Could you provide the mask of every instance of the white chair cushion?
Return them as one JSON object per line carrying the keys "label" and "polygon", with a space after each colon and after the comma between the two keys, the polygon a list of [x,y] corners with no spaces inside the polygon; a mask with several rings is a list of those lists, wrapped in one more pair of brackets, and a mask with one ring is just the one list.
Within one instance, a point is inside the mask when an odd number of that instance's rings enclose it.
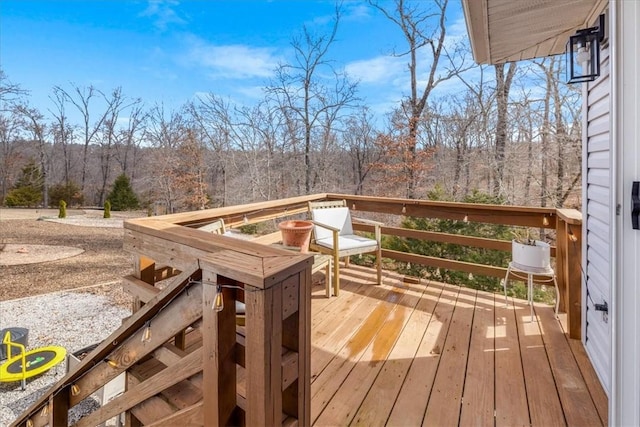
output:
{"label": "white chair cushion", "polygon": [[[312,209],[311,212],[313,220],[340,229],[340,235],[353,235],[353,231],[349,209],[346,207],[338,207],[334,208]],[[315,237],[316,241],[332,237],[332,231],[326,228],[316,225],[314,228]]]}
{"label": "white chair cushion", "polygon": [[[340,251],[366,247],[377,247],[377,242],[376,240],[363,237],[356,235],[352,234],[350,235],[340,235],[338,239],[338,243]],[[319,240],[315,240],[318,245],[333,249],[333,239],[334,238],[330,237]]]}

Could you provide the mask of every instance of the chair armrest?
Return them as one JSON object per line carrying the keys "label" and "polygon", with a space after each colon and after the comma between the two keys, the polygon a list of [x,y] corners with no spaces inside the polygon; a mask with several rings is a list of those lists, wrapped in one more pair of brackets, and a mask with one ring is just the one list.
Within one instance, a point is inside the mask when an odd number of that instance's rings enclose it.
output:
{"label": "chair armrest", "polygon": [[361,223],[366,224],[377,226],[382,226],[385,224],[384,223],[377,221],[361,218],[352,217],[352,221]]}
{"label": "chair armrest", "polygon": [[317,221],[311,220],[309,221],[313,223],[313,224],[327,229],[335,232],[339,232],[340,230],[340,229],[327,224],[322,223]]}
{"label": "chair armrest", "polygon": [[381,232],[381,228],[384,224],[384,223],[372,220],[360,218],[356,218],[352,217],[352,221],[358,223],[368,225],[372,225],[374,226],[374,230],[375,240],[377,241],[379,248],[381,245],[381,238],[382,240]]}

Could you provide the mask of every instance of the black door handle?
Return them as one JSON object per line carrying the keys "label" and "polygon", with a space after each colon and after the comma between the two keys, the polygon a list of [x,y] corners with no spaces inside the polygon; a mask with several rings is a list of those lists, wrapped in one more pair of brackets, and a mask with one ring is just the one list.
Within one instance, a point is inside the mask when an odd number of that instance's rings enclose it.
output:
{"label": "black door handle", "polygon": [[637,230],[640,229],[640,182],[636,181],[632,183],[631,208],[632,227]]}

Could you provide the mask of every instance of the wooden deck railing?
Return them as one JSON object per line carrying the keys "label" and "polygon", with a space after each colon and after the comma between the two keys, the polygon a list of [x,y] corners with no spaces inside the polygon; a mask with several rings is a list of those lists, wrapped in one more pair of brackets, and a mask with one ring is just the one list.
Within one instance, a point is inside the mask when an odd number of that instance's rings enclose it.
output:
{"label": "wooden deck railing", "polygon": [[[555,231],[556,244],[551,246],[551,256],[555,258],[557,279],[561,297],[560,310],[567,313],[568,328],[572,339],[581,339],[581,268],[581,212],[571,209],[563,209],[428,201],[422,200],[359,196],[336,194],[326,194],[329,199],[345,199],[353,211],[437,219],[462,220],[469,222],[475,222],[548,229]],[[492,238],[488,236],[484,238],[409,229],[387,226],[382,228],[382,234],[388,236],[405,237],[478,248],[511,251],[511,242]],[[506,274],[506,267],[479,264],[383,249],[382,256],[398,261],[500,278],[504,278]],[[355,228],[365,231],[373,231],[371,226],[359,225]]]}
{"label": "wooden deck railing", "polygon": [[[398,216],[398,224],[403,216],[437,219],[462,220],[474,222],[547,229],[556,236],[556,242],[551,247],[551,256],[555,258],[557,279],[561,297],[560,309],[568,314],[568,324],[571,338],[579,339],[581,335],[581,255],[582,239],[581,213],[572,209],[566,209],[445,202],[326,193],[194,212],[165,216],[170,220],[183,225],[195,227],[211,220],[211,216],[222,218],[232,227],[285,218],[306,213],[308,201],[328,199],[345,199],[352,211]],[[495,239],[491,236],[477,237],[409,229],[391,225],[382,227],[383,236],[405,237],[478,248],[511,251],[511,241]],[[485,265],[391,250],[383,248],[383,257],[398,261],[500,278],[504,278],[507,270],[504,266]],[[362,231],[372,231],[371,226],[359,225],[355,227]]]}

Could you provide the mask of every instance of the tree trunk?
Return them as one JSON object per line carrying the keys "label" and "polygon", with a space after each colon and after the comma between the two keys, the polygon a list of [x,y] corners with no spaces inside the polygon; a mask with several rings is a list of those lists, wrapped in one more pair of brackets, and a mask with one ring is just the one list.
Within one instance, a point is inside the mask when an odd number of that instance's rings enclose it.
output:
{"label": "tree trunk", "polygon": [[516,69],[516,63],[512,62],[509,66],[506,77],[504,74],[504,64],[495,65],[495,70],[497,86],[496,91],[497,117],[495,143],[495,171],[493,187],[493,194],[498,197],[504,193],[502,187],[504,178],[505,158],[507,135],[507,112],[509,93],[511,85]]}

